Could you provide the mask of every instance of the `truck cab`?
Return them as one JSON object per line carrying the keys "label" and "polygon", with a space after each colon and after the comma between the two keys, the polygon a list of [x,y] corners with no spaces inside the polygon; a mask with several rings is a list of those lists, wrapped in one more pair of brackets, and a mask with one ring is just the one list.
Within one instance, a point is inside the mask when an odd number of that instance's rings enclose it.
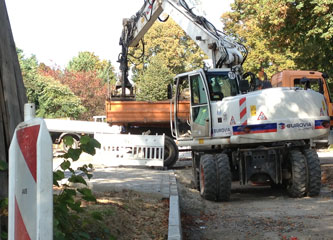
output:
{"label": "truck cab", "polygon": [[329,85],[327,81],[328,76],[322,73],[317,71],[295,70],[285,70],[280,72],[273,75],[271,81],[273,87],[297,87],[303,89],[311,89],[324,95],[327,106],[327,110],[323,104],[322,111],[326,111],[330,117],[330,128],[331,132],[329,136],[329,144],[333,144],[333,98],[331,90]]}

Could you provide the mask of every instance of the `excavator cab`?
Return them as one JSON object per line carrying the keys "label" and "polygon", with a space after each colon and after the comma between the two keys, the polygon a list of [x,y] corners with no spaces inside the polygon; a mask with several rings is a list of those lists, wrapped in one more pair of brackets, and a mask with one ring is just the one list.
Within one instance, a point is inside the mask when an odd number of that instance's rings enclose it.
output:
{"label": "excavator cab", "polygon": [[[173,122],[172,126],[174,127],[173,131],[177,139],[182,138],[210,138],[212,135],[212,119],[211,104],[215,104],[218,102],[223,101],[224,98],[240,94],[240,90],[236,74],[227,69],[212,69],[206,71],[202,69],[197,71],[181,74],[176,76],[174,81],[176,90],[174,99],[172,100],[174,109]],[[184,94],[189,88],[189,96],[188,101],[190,101],[189,108],[190,106],[190,117],[185,123],[181,116],[180,101],[184,100]]]}
{"label": "excavator cab", "polygon": [[[175,79],[176,94],[174,100],[174,119],[173,123],[175,129],[174,130],[176,138],[182,138],[205,137],[210,137],[210,131],[211,127],[210,120],[210,93],[208,85],[203,71],[196,71],[182,74],[176,76]],[[181,112],[179,108],[179,103],[183,98],[185,89],[189,89],[189,98],[190,116],[186,122],[182,121],[180,116]]]}

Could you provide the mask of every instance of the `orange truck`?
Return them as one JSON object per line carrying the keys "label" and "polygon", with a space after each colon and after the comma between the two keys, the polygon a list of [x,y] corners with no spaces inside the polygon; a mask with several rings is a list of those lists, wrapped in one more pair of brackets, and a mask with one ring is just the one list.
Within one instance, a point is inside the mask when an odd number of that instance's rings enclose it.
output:
{"label": "orange truck", "polygon": [[[165,143],[164,166],[170,167],[178,160],[178,148],[173,139],[172,136],[170,124],[170,116],[173,116],[173,110],[170,114],[170,101],[158,101],[154,102],[148,101],[136,101],[130,100],[126,101],[116,100],[106,100],[106,121],[111,125],[117,125],[122,126],[122,133],[141,134],[165,134]],[[190,118],[189,106],[190,102],[185,100],[184,101],[180,101],[177,110],[179,114],[177,115],[179,122],[186,123]]]}
{"label": "orange truck", "polygon": [[333,101],[333,96],[330,90],[330,83],[328,83],[328,75],[317,71],[297,70],[285,70],[272,75],[271,81],[272,87],[298,87],[306,89],[311,89],[321,93],[324,95],[326,102],[327,108],[324,103],[321,111],[327,111],[330,117],[330,127],[331,131],[329,139],[329,144],[333,144],[333,104],[332,99]]}

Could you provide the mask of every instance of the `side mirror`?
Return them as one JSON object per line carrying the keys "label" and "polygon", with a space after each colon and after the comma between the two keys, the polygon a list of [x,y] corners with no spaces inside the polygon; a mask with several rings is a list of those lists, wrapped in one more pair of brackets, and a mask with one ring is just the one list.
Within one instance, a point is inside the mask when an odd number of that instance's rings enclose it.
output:
{"label": "side mirror", "polygon": [[167,96],[169,100],[172,99],[173,88],[172,84],[169,84],[168,87],[167,92]]}
{"label": "side mirror", "polygon": [[329,78],[328,74],[326,73],[322,73],[322,77],[325,79]]}
{"label": "side mirror", "polygon": [[239,83],[239,88],[241,93],[249,92],[248,91],[250,87],[249,84],[250,83],[246,80],[240,80]]}

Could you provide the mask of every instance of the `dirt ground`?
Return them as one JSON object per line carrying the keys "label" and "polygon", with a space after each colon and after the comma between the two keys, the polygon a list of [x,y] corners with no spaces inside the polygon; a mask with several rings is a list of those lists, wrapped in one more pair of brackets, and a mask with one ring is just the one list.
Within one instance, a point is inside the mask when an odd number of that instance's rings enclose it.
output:
{"label": "dirt ground", "polygon": [[[123,240],[162,240],[167,239],[168,231],[169,203],[169,199],[161,199],[161,197],[153,194],[143,193],[130,190],[124,190],[120,191],[111,191],[94,193],[98,203],[88,203],[83,201],[84,213],[81,213],[82,231],[87,232],[92,239]],[[85,164],[94,163],[90,155],[83,154],[78,162],[71,163],[74,169]],[[54,170],[63,162],[61,158],[54,158]],[[102,220],[98,221],[90,216],[101,216]],[[61,152],[55,152],[61,155]],[[84,219],[91,219],[88,221]]]}
{"label": "dirt ground", "polygon": [[[198,191],[192,188],[192,171],[190,167],[176,170],[176,174],[180,198],[180,203],[182,218],[182,227],[184,240],[209,239],[284,239],[292,240],[301,239],[333,239],[333,198],[323,197],[294,199],[288,197],[287,193],[280,190],[274,190],[269,187],[240,186],[237,182],[233,183],[231,199],[229,202],[219,203],[207,201],[201,198]],[[326,182],[324,187],[327,188],[330,178],[326,176]]]}
{"label": "dirt ground", "polygon": [[[101,214],[103,220],[99,222],[94,221],[85,225],[83,230],[89,233],[89,235],[95,239],[108,239],[126,240],[130,239],[143,240],[162,240],[167,239],[168,227],[169,203],[167,199],[162,200],[151,195],[130,191],[125,190],[117,192],[109,192],[101,194],[96,194],[97,200],[96,204],[89,203],[83,207],[87,210],[82,214],[89,215],[96,214],[96,212]],[[112,236],[111,238],[105,236]]]}
{"label": "dirt ground", "polygon": [[[189,164],[179,164],[179,168],[175,168],[181,207],[183,240],[252,239],[281,239],[285,240],[310,239],[317,240],[333,239],[333,199],[328,195],[312,198],[293,199],[288,197],[287,193],[280,190],[274,190],[269,187],[241,186],[237,182],[233,183],[231,201],[222,203],[211,202],[201,198],[198,191],[192,188],[192,170]],[[115,239],[167,239],[168,225],[168,201],[153,198],[149,195],[130,191],[111,192],[98,195],[98,204],[87,206],[87,212],[101,211],[107,228]],[[333,165],[322,167],[322,177],[323,189],[330,194],[333,190]],[[92,232],[95,227],[91,226]]]}

